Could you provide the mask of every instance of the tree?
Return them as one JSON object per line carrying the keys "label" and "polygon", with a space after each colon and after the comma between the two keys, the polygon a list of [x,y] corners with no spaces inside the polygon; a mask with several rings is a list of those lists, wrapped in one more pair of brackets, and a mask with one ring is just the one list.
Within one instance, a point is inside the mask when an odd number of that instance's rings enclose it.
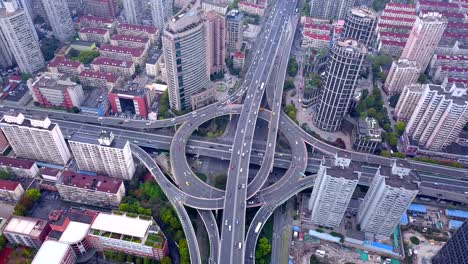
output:
{"label": "tree", "polygon": [[59,48],[60,44],[60,43],[57,39],[53,38],[43,38],[41,41],[41,51],[43,54],[45,60],[48,61],[52,60],[53,59],[55,55],[55,51]]}
{"label": "tree", "polygon": [[129,205],[127,203],[123,203],[119,205],[119,210],[122,211],[127,212],[129,209]]}
{"label": "tree", "polygon": [[126,258],[126,254],[122,252],[118,252],[115,259],[119,262],[124,262]]}
{"label": "tree", "polygon": [[288,91],[292,89],[295,89],[294,81],[291,79],[287,79],[286,81],[285,79],[284,87],[284,91]]}
{"label": "tree", "polygon": [[381,151],[380,155],[384,157],[390,158],[391,156],[390,152],[388,151]]}
{"label": "tree", "polygon": [[[172,260],[167,256],[166,255],[163,259],[162,257],[161,264],[172,264]],[[150,261],[146,262],[149,263],[149,262]],[[146,259],[148,260],[147,257]]]}
{"label": "tree", "polygon": [[403,135],[404,132],[406,127],[406,123],[401,121],[400,121],[396,123],[395,126],[396,131],[399,136]]}
{"label": "tree", "polygon": [[81,51],[79,55],[76,57],[72,57],[72,60],[79,61],[84,64],[88,64],[92,62],[93,60],[99,56],[99,52],[94,50],[88,51],[84,50],[86,51]]}
{"label": "tree", "polygon": [[394,108],[394,106],[395,108],[397,104],[400,96],[400,93],[399,93],[392,95],[389,99],[389,105]]}
{"label": "tree", "polygon": [[181,264],[189,264],[190,262],[190,257],[189,253],[188,244],[186,239],[181,239],[179,242],[179,249]]}
{"label": "tree", "polygon": [[3,250],[7,242],[5,237],[2,233],[2,235],[0,235],[0,252]]}
{"label": "tree", "polygon": [[288,66],[288,74],[293,77],[295,77],[297,75],[298,69],[298,64],[295,58],[290,58]]}
{"label": "tree", "polygon": [[257,246],[256,255],[255,253],[256,259],[260,259],[269,254],[271,250],[271,245],[267,237],[261,237]]}
{"label": "tree", "polygon": [[[171,264],[171,259],[168,257],[166,256],[162,259],[161,264]],[[150,259],[147,257],[146,256],[143,260],[143,264],[150,264]],[[163,261],[165,260],[166,262]]]}
{"label": "tree", "polygon": [[158,115],[164,117],[164,118],[168,118],[169,103],[169,99],[168,90],[167,88],[166,90],[161,97],[159,107]]}
{"label": "tree", "polygon": [[422,73],[419,77],[417,82],[422,84],[426,84],[428,82],[428,78],[425,73]]}
{"label": "tree", "polygon": [[391,132],[393,133],[390,133],[388,141],[389,141],[389,143],[392,147],[396,147],[398,143],[398,136],[396,132]]}
{"label": "tree", "polygon": [[403,153],[399,152],[395,152],[394,155],[394,157],[398,158],[402,158],[402,159],[406,158],[406,155]]}
{"label": "tree", "polygon": [[132,263],[134,259],[134,256],[130,254],[129,253],[126,257],[126,261],[130,263]]}
{"label": "tree", "polygon": [[15,178],[15,176],[13,174],[6,170],[0,169],[0,179],[5,180],[11,180]]}
{"label": "tree", "polygon": [[71,110],[72,113],[79,113],[80,111],[80,109],[78,107],[74,106],[73,106]]}
{"label": "tree", "polygon": [[26,191],[26,196],[29,197],[35,202],[41,197],[41,194],[39,190],[34,188],[30,189]]}
{"label": "tree", "polygon": [[31,78],[34,77],[29,73],[22,72],[21,75],[21,79],[24,83],[25,82]]}

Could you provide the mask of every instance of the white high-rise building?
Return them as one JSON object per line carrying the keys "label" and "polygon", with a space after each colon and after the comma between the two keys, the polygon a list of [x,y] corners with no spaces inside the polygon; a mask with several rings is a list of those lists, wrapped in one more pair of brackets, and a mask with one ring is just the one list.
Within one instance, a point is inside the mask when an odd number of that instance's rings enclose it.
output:
{"label": "white high-rise building", "polygon": [[0,27],[0,67],[3,68],[8,68],[12,66],[13,66],[14,60],[13,55],[10,50],[7,42],[3,33]]}
{"label": "white high-rise building", "polygon": [[162,38],[163,50],[167,73],[170,107],[178,111],[186,109],[191,106],[191,96],[200,92],[206,87],[210,80],[208,63],[207,40],[207,32],[205,22],[202,18],[199,9],[197,5],[194,5],[190,8],[185,8],[178,13],[166,26]]}
{"label": "white high-rise building", "polygon": [[69,144],[76,162],[79,169],[89,171],[107,174],[109,176],[119,178],[126,180],[132,179],[135,171],[135,166],[130,148],[129,142],[117,139],[114,139],[113,134],[105,131],[102,131],[98,137],[94,138],[78,134],[74,134],[69,140]]}
{"label": "white high-rise building", "polygon": [[419,77],[419,71],[416,65],[416,62],[403,59],[397,61],[393,61],[387,78],[383,87],[386,93],[393,95],[394,94],[401,93],[403,89],[406,85],[411,85],[416,83]]}
{"label": "white high-rise building", "polygon": [[391,168],[385,167],[383,172],[379,168],[372,181],[370,187],[359,209],[357,219],[360,225],[362,231],[374,234],[378,239],[383,238],[387,238],[391,235],[402,216],[406,211],[418,192],[418,188],[417,184],[413,182],[409,171],[395,165]]}
{"label": "white high-rise building", "polygon": [[[408,121],[406,128],[406,134],[419,143],[419,145],[431,150],[440,150],[449,145],[457,139],[463,128],[468,123],[468,99],[467,88],[462,84],[455,84],[445,87],[439,85],[427,84],[414,89],[410,86],[405,88],[397,105],[396,112],[399,119],[402,117]],[[398,116],[401,112],[401,117]]]}
{"label": "white high-rise building", "polygon": [[410,33],[409,38],[402,52],[401,59],[407,59],[411,61],[415,61],[417,66],[421,72],[424,72],[427,67],[442,36],[447,26],[447,19],[439,13],[428,13],[418,17],[417,17]]}
{"label": "white high-rise building", "polygon": [[126,22],[130,24],[140,25],[142,23],[142,19],[144,15],[144,4],[142,0],[123,0],[122,2],[125,13]]}
{"label": "white high-rise building", "polygon": [[171,0],[150,0],[151,13],[152,17],[153,26],[154,26],[160,29],[163,29],[165,24],[167,21],[172,15],[172,9],[173,1]]}
{"label": "white high-rise building", "polygon": [[55,36],[60,42],[65,42],[70,40],[74,37],[75,33],[74,26],[69,8],[66,0],[41,0],[46,14],[47,14],[48,20]]}
{"label": "white high-rise building", "polygon": [[[0,9],[0,26],[3,44],[7,46],[5,50],[8,54],[10,51],[22,72],[34,73],[44,67],[45,63],[44,58],[39,45],[34,27],[29,17],[24,10],[18,9],[16,2],[11,0],[3,3],[5,7]],[[11,55],[7,54],[6,57],[11,59]]]}
{"label": "white high-rise building", "polygon": [[42,161],[55,164],[65,165],[71,157],[71,155],[58,124],[52,123],[48,117],[35,117],[26,119],[23,114],[15,112],[7,112],[4,116],[0,123],[1,128],[5,136],[12,147],[14,152],[18,157]]}
{"label": "white high-rise building", "polygon": [[308,207],[311,212],[311,222],[314,224],[335,228],[339,226],[354,191],[357,185],[359,177],[358,173],[347,170],[338,166],[331,165],[331,163],[326,164],[321,164],[317,176],[312,193],[310,198]]}

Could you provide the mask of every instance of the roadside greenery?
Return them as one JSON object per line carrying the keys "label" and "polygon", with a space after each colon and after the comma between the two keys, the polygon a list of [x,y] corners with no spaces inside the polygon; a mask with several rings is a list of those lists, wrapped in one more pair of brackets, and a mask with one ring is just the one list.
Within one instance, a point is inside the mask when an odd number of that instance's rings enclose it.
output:
{"label": "roadside greenery", "polygon": [[288,65],[287,71],[288,73],[291,77],[295,77],[297,75],[298,69],[298,64],[296,60],[296,58],[292,57],[294,58],[290,58]]}
{"label": "roadside greenery", "polygon": [[31,188],[33,189],[26,190],[25,195],[21,198],[16,206],[15,206],[13,214],[19,216],[23,216],[30,210],[31,210],[35,203],[40,199],[41,195],[40,191],[37,189]]}
{"label": "roadside greenery", "polygon": [[12,180],[16,178],[13,174],[6,170],[0,169],[0,179],[3,180]]}
{"label": "roadside greenery", "polygon": [[287,115],[290,118],[297,124],[298,124],[298,121],[296,117],[297,113],[297,109],[293,106],[295,105],[286,105],[283,110]]}
{"label": "roadside greenery", "polygon": [[158,261],[154,259],[150,259],[146,257],[142,257],[136,256],[130,254],[126,254],[122,252],[117,252],[109,250],[104,250],[104,255],[105,259],[110,260],[114,262],[125,263],[123,262],[138,264],[155,264],[159,263]]}
{"label": "roadside greenery", "polygon": [[55,51],[60,47],[60,43],[57,39],[53,38],[45,38],[41,39],[41,51],[46,61],[49,61],[53,59],[55,55]]}
{"label": "roadside greenery", "polygon": [[294,81],[290,78],[286,79],[284,83],[284,87],[283,89],[285,92],[290,90],[295,89]]}

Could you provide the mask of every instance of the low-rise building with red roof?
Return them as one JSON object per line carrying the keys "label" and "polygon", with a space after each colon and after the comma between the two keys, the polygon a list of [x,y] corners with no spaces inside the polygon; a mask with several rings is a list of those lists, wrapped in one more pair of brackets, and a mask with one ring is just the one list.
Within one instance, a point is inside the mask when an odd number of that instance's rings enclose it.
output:
{"label": "low-rise building with red roof", "polygon": [[39,173],[39,169],[37,165],[34,161],[30,160],[0,156],[0,168],[4,170],[8,171],[12,173],[18,177],[27,177],[32,178],[36,177]]}
{"label": "low-rise building with red roof", "polygon": [[238,3],[238,9],[248,14],[255,15],[263,16],[265,11],[265,6],[260,5],[244,1],[242,1]]}
{"label": "low-rise building with red roof", "polygon": [[50,72],[57,73],[70,74],[68,75],[76,76],[80,74],[84,69],[84,65],[80,62],[71,60],[64,57],[58,56],[56,56],[52,61],[51,60],[47,66],[47,67]]}
{"label": "low-rise building with red roof", "polygon": [[234,52],[233,60],[233,64],[234,68],[241,69],[244,67],[245,59],[244,53],[240,51],[235,51],[237,52]]}
{"label": "low-rise building with red roof", "polygon": [[389,55],[398,58],[400,57],[406,44],[406,42],[390,40],[380,40],[378,46],[378,51],[381,53]]}
{"label": "low-rise building with red roof", "polygon": [[98,28],[102,28],[109,29],[112,31],[114,30],[116,26],[116,22],[114,18],[109,18],[99,17],[91,15],[84,15],[79,17],[74,21],[76,29],[80,29],[84,27]]}
{"label": "low-rise building with red roof", "polygon": [[92,67],[94,71],[100,71],[105,72],[112,73],[118,76],[121,76],[126,79],[130,79],[135,72],[135,66],[133,62],[124,60],[114,59],[110,58],[98,57],[92,63]]}
{"label": "low-rise building with red roof", "polygon": [[122,82],[122,78],[115,74],[114,73],[97,71],[89,70],[85,70],[80,73],[79,78],[81,84],[86,87],[102,88],[106,88],[109,91],[120,84]]}
{"label": "low-rise building with red roof", "polygon": [[132,47],[136,47],[148,49],[150,45],[150,42],[148,37],[142,36],[124,35],[120,34],[116,34],[111,37],[110,44],[115,46]]}
{"label": "low-rise building with red roof", "polygon": [[110,39],[110,30],[108,29],[102,28],[84,27],[79,30],[79,36],[80,40],[84,41],[95,42],[101,44],[105,43],[109,43]]}
{"label": "low-rise building with red roof", "polygon": [[61,196],[64,200],[87,204],[108,207],[118,207],[122,199],[125,195],[125,188],[122,180],[105,176],[92,176],[71,171],[64,171],[56,183],[57,189]]}
{"label": "low-rise building with red roof", "polygon": [[17,202],[22,196],[24,192],[24,190],[22,186],[19,182],[15,181],[5,180],[0,180],[0,200],[4,202]]}
{"label": "low-rise building with red roof", "polygon": [[117,26],[117,33],[121,35],[142,36],[149,38],[149,39],[152,45],[153,44],[158,40],[159,36],[159,29],[155,27],[152,26],[138,25],[123,23],[122,23]]}
{"label": "low-rise building with red roof", "polygon": [[312,48],[320,50],[327,49],[330,47],[330,35],[328,34],[316,34],[305,32],[303,35],[302,45],[300,45],[304,48]]}
{"label": "low-rise building with red roof", "polygon": [[445,78],[460,79],[465,79],[468,74],[468,67],[455,67],[443,66],[439,66],[435,71],[434,75],[433,76],[433,80],[437,82],[442,82]]}
{"label": "low-rise building with red roof", "polygon": [[116,46],[107,44],[103,44],[99,51],[102,57],[119,59],[122,60],[131,61],[137,65],[142,65],[145,61],[147,57],[147,49],[142,48],[138,47],[128,47]]}

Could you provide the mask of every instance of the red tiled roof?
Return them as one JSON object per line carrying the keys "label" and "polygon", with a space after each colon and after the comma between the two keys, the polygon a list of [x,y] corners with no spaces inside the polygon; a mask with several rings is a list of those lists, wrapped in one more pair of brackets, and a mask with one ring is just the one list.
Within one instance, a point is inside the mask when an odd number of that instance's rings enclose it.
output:
{"label": "red tiled roof", "polygon": [[339,34],[340,33],[344,32],[344,28],[340,26],[335,26],[334,29],[335,33]]}
{"label": "red tiled roof", "polygon": [[90,34],[94,34],[105,35],[108,31],[108,30],[103,28],[99,28],[83,27],[85,28],[81,28],[79,32],[81,33]]}
{"label": "red tiled roof", "polygon": [[397,46],[404,47],[406,44],[406,42],[399,41],[387,40],[381,40],[381,43],[385,45]]}
{"label": "red tiled roof", "polygon": [[306,31],[304,35],[308,37],[309,38],[320,40],[324,40],[328,41],[330,40],[330,36],[329,35],[317,34],[307,32]]}
{"label": "red tiled roof", "polygon": [[414,8],[417,7],[413,4],[408,4],[392,3],[388,3],[387,2],[386,7],[391,7],[406,8]]}
{"label": "red tiled roof", "polygon": [[89,70],[85,70],[80,73],[80,77],[85,77],[97,79],[103,79],[107,81],[107,82],[114,83],[118,80],[118,77],[115,75],[111,73],[96,71]]}
{"label": "red tiled roof", "polygon": [[5,166],[17,168],[29,169],[33,166],[35,162],[33,161],[22,159],[12,158],[1,156],[0,157],[0,166]]}
{"label": "red tiled roof", "polygon": [[238,59],[243,59],[244,57],[244,53],[240,51],[236,51],[234,54],[234,57]]}
{"label": "red tiled roof", "polygon": [[330,26],[329,25],[325,25],[315,24],[307,23],[303,25],[305,26],[303,27],[310,29],[315,29],[326,30],[330,30]]}
{"label": "red tiled roof", "polygon": [[459,28],[468,29],[468,23],[461,23],[449,22],[447,26],[447,29],[455,28]]}
{"label": "red tiled roof", "polygon": [[412,28],[412,26],[401,25],[397,25],[384,23],[379,23],[376,25],[380,28],[389,28],[402,29],[406,29],[411,30]]}
{"label": "red tiled roof", "polygon": [[415,22],[415,18],[403,18],[399,17],[385,16],[381,16],[379,21],[386,20],[402,21],[405,22]]}
{"label": "red tiled roof", "polygon": [[109,24],[114,22],[115,20],[111,18],[95,17],[97,16],[87,15],[83,15],[78,18],[76,22],[78,23],[84,21],[92,21],[98,23],[109,23]]}
{"label": "red tiled roof", "polygon": [[468,68],[451,67],[445,66],[443,66],[441,67],[442,71],[455,72],[468,72]]}
{"label": "red tiled roof", "polygon": [[384,31],[380,31],[379,34],[381,36],[389,37],[402,38],[408,38],[409,36],[409,34],[401,33],[397,33]]}
{"label": "red tiled roof", "polygon": [[54,67],[63,66],[68,67],[77,68],[82,64],[78,61],[74,61],[67,59],[63,57],[56,57],[47,65],[50,67]]}
{"label": "red tiled roof", "polygon": [[53,176],[57,176],[61,170],[47,167],[45,167],[41,169],[41,174],[46,175]]}
{"label": "red tiled roof", "polygon": [[412,15],[416,16],[416,12],[414,11],[399,10],[391,9],[384,9],[384,13],[387,14],[387,13],[398,14],[403,14]]}
{"label": "red tiled roof", "polygon": [[445,60],[462,61],[466,61],[468,60],[468,56],[450,56],[438,54],[436,56],[437,61],[438,60]]}
{"label": "red tiled roof", "polygon": [[116,34],[111,37],[111,40],[135,42],[141,43],[145,43],[148,42],[148,38],[146,37],[133,36],[129,35]]}
{"label": "red tiled roof", "polygon": [[0,180],[0,189],[6,190],[13,191],[17,188],[20,183],[15,181],[5,180]]}
{"label": "red tiled roof", "polygon": [[448,38],[462,39],[466,39],[468,38],[468,34],[455,33],[449,32],[444,32],[443,35],[443,37]]}
{"label": "red tiled roof", "polygon": [[155,34],[158,32],[158,28],[151,26],[146,26],[130,24],[123,23],[118,25],[118,28],[132,30],[146,32],[150,34]]}
{"label": "red tiled roof", "polygon": [[94,190],[102,192],[111,193],[117,193],[119,189],[122,184],[122,180],[105,176],[91,176],[83,174],[77,173],[69,170],[63,172],[62,177],[62,184],[64,185],[76,187],[78,188]]}
{"label": "red tiled roof", "polygon": [[458,8],[458,4],[454,3],[439,2],[435,1],[419,0],[419,5],[429,6],[438,7],[454,8]]}
{"label": "red tiled roof", "polygon": [[[462,13],[452,12],[437,12],[439,13],[446,17],[450,17],[459,18],[463,19],[465,16],[466,15]],[[429,13],[432,11],[426,10],[422,10],[422,12],[420,13],[425,14]]]}
{"label": "red tiled roof", "polygon": [[108,65],[116,67],[129,68],[133,65],[133,62],[129,61],[101,57],[97,57],[92,63],[92,64],[97,65]]}
{"label": "red tiled roof", "polygon": [[468,84],[468,79],[462,79],[452,78],[448,78],[448,82],[451,83],[461,83]]}
{"label": "red tiled roof", "polygon": [[141,57],[145,49],[136,47],[135,48],[131,47],[124,47],[107,44],[103,44],[100,48],[101,51],[107,51],[111,52],[120,53],[130,54],[134,57]]}

